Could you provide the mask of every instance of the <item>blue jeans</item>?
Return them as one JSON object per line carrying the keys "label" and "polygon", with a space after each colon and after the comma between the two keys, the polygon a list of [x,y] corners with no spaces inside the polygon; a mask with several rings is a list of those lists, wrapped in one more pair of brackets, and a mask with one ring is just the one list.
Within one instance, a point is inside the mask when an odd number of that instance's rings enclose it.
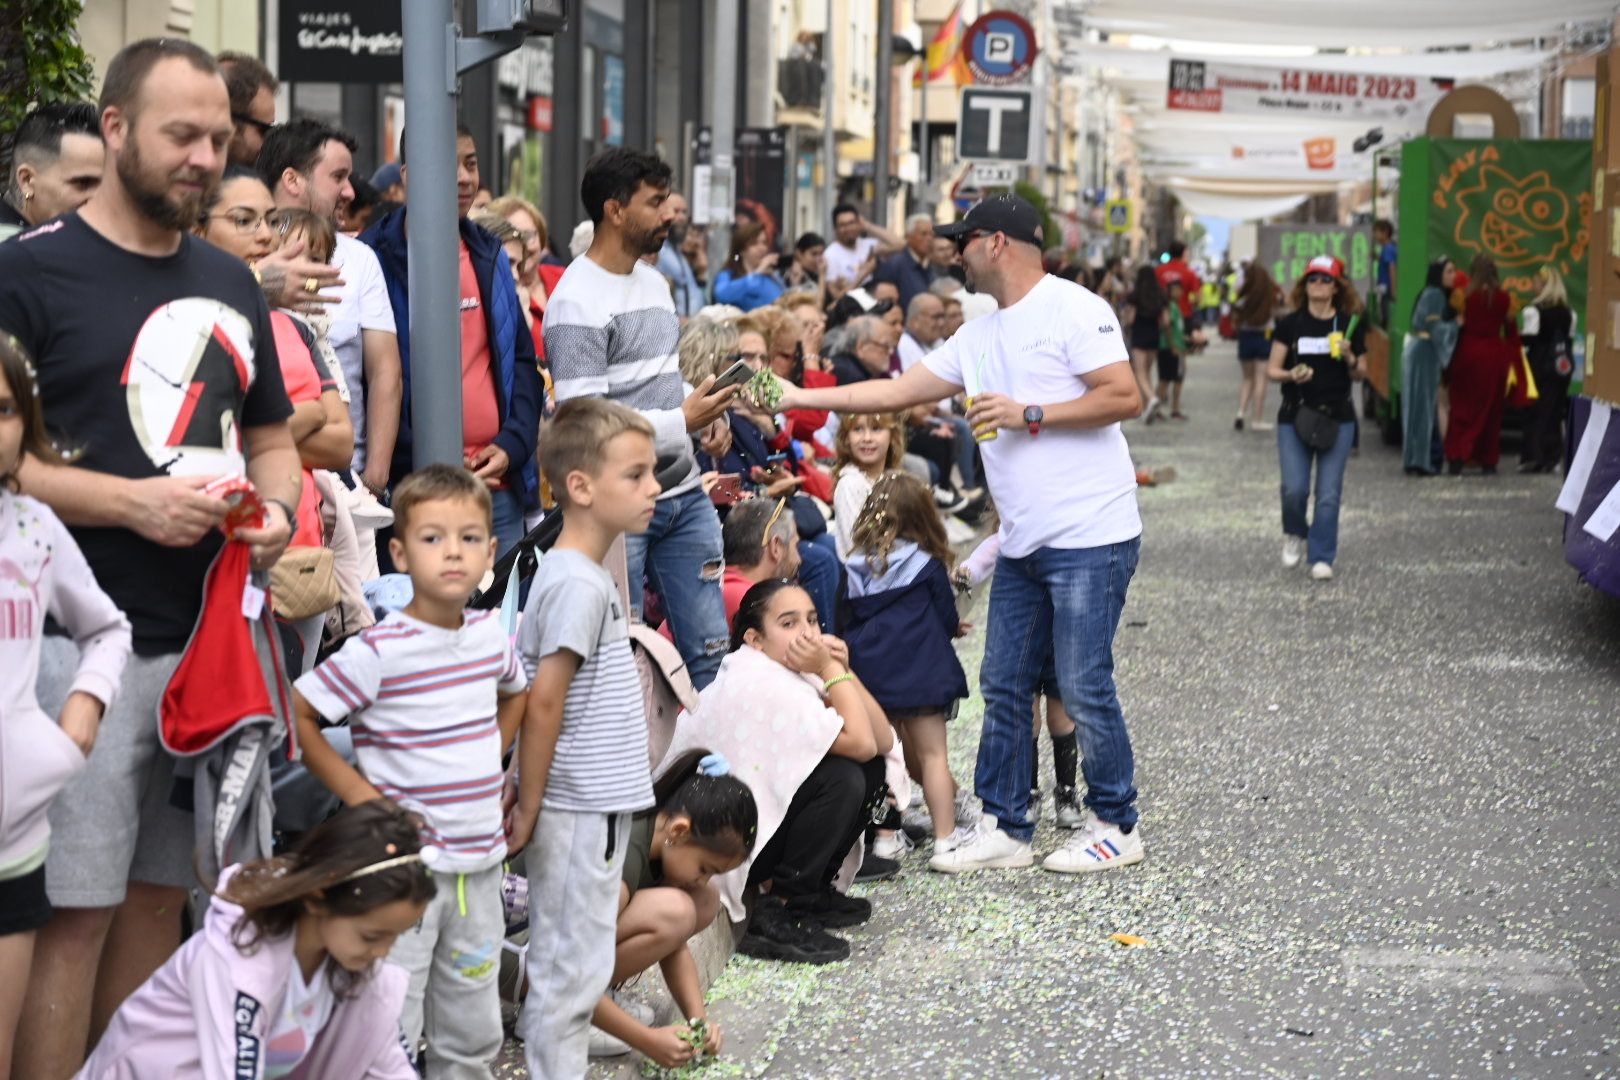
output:
{"label": "blue jeans", "polygon": [[1105,546],[1075,549],[1041,548],[1023,558],[998,557],[991,590],[986,645],[980,676],[984,715],[975,779],[976,794],[1004,832],[1027,842],[1035,831],[1027,811],[1034,744],[1030,736],[1033,703],[1050,656],[1055,662],[1057,682],[1066,711],[1076,724],[1086,790],[1084,804],[1102,820],[1129,828],[1136,822],[1133,754],[1113,679],[1113,640],[1140,551],[1140,538]]}
{"label": "blue jeans", "polygon": [[491,490],[493,517],[493,532],[498,541],[496,559],[502,557],[524,537],[524,516],[521,501],[518,495],[510,489]]}
{"label": "blue jeans", "polygon": [[[1277,430],[1281,470],[1281,501],[1283,530],[1286,535],[1307,538],[1307,560],[1312,564],[1320,562],[1331,565],[1336,557],[1343,477],[1356,431],[1354,422],[1342,422],[1335,446],[1325,451],[1314,450],[1302,443],[1291,422],[1279,424]],[[1314,510],[1307,525],[1307,507],[1311,494],[1312,460],[1316,463]]]}
{"label": "blue jeans", "polygon": [[721,524],[712,502],[699,488],[660,500],[646,532],[626,535],[627,573],[632,608],[640,617],[643,579],[659,594],[677,644],[695,688],[701,691],[713,680],[730,643],[721,585],[724,566]]}
{"label": "blue jeans", "polygon": [[963,488],[974,488],[978,486],[976,462],[977,446],[971,426],[965,417],[952,415],[948,419],[954,430],[956,441],[956,468],[960,472]]}
{"label": "blue jeans", "polygon": [[823,533],[812,539],[799,541],[798,549],[801,561],[796,578],[816,605],[818,620],[824,633],[833,633],[841,579],[842,566],[837,554],[836,539],[829,533]]}

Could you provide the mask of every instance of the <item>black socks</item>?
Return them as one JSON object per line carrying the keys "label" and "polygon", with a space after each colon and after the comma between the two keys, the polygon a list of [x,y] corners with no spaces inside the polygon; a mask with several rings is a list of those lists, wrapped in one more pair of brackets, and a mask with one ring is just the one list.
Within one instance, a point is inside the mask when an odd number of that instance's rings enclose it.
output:
{"label": "black socks", "polygon": [[1059,788],[1075,789],[1076,785],[1078,760],[1077,732],[1072,731],[1065,736],[1051,736],[1056,783]]}

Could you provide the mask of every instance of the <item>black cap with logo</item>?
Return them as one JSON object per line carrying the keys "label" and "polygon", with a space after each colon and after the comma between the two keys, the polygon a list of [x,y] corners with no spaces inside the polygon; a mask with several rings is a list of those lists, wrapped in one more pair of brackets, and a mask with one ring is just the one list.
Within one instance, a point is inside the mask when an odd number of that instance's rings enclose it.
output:
{"label": "black cap with logo", "polygon": [[952,240],[973,232],[989,233],[1004,232],[1009,238],[1043,247],[1042,217],[1031,203],[1013,194],[999,194],[983,200],[971,208],[961,220],[948,224],[935,226],[935,234]]}

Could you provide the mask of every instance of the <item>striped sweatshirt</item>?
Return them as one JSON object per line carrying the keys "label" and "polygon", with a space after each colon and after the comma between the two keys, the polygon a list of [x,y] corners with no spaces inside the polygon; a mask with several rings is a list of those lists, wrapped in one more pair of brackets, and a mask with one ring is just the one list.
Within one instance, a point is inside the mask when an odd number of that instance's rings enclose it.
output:
{"label": "striped sweatshirt", "polygon": [[492,612],[467,612],[462,628],[451,630],[424,623],[396,610],[376,625],[354,636],[336,653],[297,681],[296,688],[324,719],[334,723],[349,717],[360,772],[383,794],[425,818],[424,841],[442,849],[434,870],[468,874],[498,864],[506,854],[501,805],[503,777],[497,711],[499,695],[524,692],[529,682],[516,651]]}

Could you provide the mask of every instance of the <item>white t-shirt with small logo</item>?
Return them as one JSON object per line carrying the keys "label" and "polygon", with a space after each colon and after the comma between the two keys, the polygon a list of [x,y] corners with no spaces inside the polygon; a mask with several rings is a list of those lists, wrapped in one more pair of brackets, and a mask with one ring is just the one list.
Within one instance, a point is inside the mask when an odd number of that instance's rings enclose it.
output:
{"label": "white t-shirt with small logo", "polygon": [[824,250],[826,268],[825,272],[828,281],[842,281],[851,287],[861,284],[859,270],[877,249],[877,241],[871,237],[859,237],[852,249],[836,241],[827,245]]}
{"label": "white t-shirt with small logo", "polygon": [[[1135,470],[1119,423],[1100,428],[1082,429],[1045,427],[1034,437],[1022,429],[1001,430],[997,438],[979,444],[991,491],[1001,518],[1001,551],[1006,556],[1022,559],[1041,547],[1068,549],[1099,547],[1136,538],[1142,531],[1136,500]],[[1082,286],[1048,275],[1016,304],[967,323],[941,347],[923,357],[921,362],[938,377],[972,392],[997,392],[1025,405],[1050,406],[1082,397],[1088,390],[1081,376],[1111,364],[1128,362],[1128,350],[1111,305]]]}

